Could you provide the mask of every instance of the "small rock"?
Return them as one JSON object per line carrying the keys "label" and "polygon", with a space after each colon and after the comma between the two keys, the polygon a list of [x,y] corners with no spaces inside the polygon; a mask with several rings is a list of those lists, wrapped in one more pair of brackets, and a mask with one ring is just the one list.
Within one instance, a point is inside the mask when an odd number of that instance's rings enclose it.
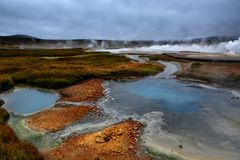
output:
{"label": "small rock", "polygon": [[130,144],[129,149],[134,149],[134,147],[135,146],[131,145]]}
{"label": "small rock", "polygon": [[110,135],[105,136],[103,138],[105,143],[106,142],[107,142],[111,140],[112,138],[112,136]]}
{"label": "small rock", "polygon": [[240,98],[236,96],[232,96],[231,99],[236,100],[240,99]]}
{"label": "small rock", "polygon": [[183,149],[183,145],[179,145],[177,146],[181,149]]}
{"label": "small rock", "polygon": [[95,142],[98,143],[104,143],[105,142],[103,138],[101,136],[97,136],[99,137],[96,137]]}
{"label": "small rock", "polygon": [[117,132],[118,137],[119,136],[123,135],[123,133],[122,129],[119,129]]}
{"label": "small rock", "polygon": [[114,155],[118,154],[115,152],[110,153],[113,155]]}
{"label": "small rock", "polygon": [[134,130],[137,130],[140,129],[136,126],[135,125]]}

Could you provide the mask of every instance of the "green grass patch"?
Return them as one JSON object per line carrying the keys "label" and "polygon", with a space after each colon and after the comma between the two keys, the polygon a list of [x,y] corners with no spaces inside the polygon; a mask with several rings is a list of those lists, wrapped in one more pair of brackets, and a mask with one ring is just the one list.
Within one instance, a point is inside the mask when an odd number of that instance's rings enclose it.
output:
{"label": "green grass patch", "polygon": [[[0,50],[0,62],[1,60],[0,69],[0,90],[6,90],[13,87],[15,85],[21,84],[45,88],[49,88],[56,89],[76,84],[88,79],[93,78],[104,78],[108,79],[117,78],[124,78],[124,76],[144,76],[148,75],[155,74],[163,70],[163,66],[154,64],[142,64],[134,63],[129,59],[124,56],[113,55],[109,53],[85,52],[81,49],[71,49],[63,50],[57,49],[55,50]],[[52,59],[42,58],[42,56],[52,57],[57,56],[61,57],[56,59],[54,58]]]}
{"label": "green grass patch", "polygon": [[202,64],[198,62],[195,62],[191,65],[190,70],[195,70],[201,67],[202,65]]}

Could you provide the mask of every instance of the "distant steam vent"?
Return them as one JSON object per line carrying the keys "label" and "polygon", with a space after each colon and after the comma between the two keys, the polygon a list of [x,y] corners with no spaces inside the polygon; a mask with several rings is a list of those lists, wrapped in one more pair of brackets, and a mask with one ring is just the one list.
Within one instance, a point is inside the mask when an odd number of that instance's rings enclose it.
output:
{"label": "distant steam vent", "polygon": [[1,48],[15,48],[26,49],[24,48],[41,49],[43,48],[48,49],[57,49],[80,48],[84,48],[101,50],[110,49],[117,52],[130,50],[134,50],[144,52],[149,52],[180,51],[188,51],[199,52],[220,53],[224,53],[231,54],[240,53],[240,38],[236,37],[227,37],[229,36],[215,37],[201,38],[189,40],[183,40],[161,41],[149,41],[151,40],[145,41],[141,40],[135,41],[108,40],[89,40],[85,39],[65,40],[55,40],[41,39],[30,36],[22,35],[15,35],[11,36],[1,36]]}

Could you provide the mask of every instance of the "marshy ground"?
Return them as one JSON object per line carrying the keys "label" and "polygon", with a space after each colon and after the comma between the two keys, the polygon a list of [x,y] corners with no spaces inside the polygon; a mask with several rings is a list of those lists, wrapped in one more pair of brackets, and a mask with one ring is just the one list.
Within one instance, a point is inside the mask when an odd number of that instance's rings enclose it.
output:
{"label": "marshy ground", "polygon": [[[80,49],[54,50],[6,50],[2,49],[0,52],[0,59],[2,63],[0,65],[0,90],[3,91],[16,86],[23,85],[54,89],[58,91],[60,98],[54,106],[26,117],[25,124],[32,130],[43,133],[50,132],[58,132],[91,114],[95,115],[99,115],[103,114],[100,107],[93,104],[104,96],[103,79],[112,80],[135,78],[158,73],[164,70],[164,66],[154,62],[155,60],[175,61],[179,63],[182,69],[177,73],[177,78],[190,78],[226,86],[234,87],[239,85],[239,75],[238,68],[240,67],[239,63],[211,62],[203,62],[188,60],[184,60],[164,55],[142,55],[149,58],[150,62],[138,63],[129,59],[122,55],[113,55],[109,53],[103,53],[91,52]],[[71,135],[70,137],[65,137],[62,143],[54,148],[49,149],[43,153],[45,159],[83,159],[90,160],[94,159],[98,160],[105,159],[125,159],[136,160],[138,159],[147,160],[152,158],[141,145],[140,140],[140,135],[143,127],[141,123],[130,119],[97,130],[89,133]],[[29,143],[26,148],[19,139],[15,136],[14,132],[6,123],[7,116],[9,116],[6,110],[2,109],[0,112],[1,120],[4,124],[0,128],[0,136],[3,135],[0,143],[2,147],[2,155],[10,156],[15,152],[21,152],[22,155],[16,154],[16,158],[23,156],[38,159],[44,158],[39,151]],[[161,155],[163,160],[173,160],[176,158]],[[22,143],[16,147],[11,147],[12,141]],[[88,103],[92,105],[83,105],[80,103]],[[5,139],[11,140],[5,142]],[[8,150],[3,149],[5,146]]]}
{"label": "marshy ground", "polygon": [[[82,49],[54,50],[17,50],[0,49],[0,91],[2,92],[17,86],[32,86],[44,88],[58,89],[68,87],[64,89],[59,90],[61,97],[59,101],[69,101],[73,102],[86,101],[91,101],[96,100],[103,96],[101,80],[91,80],[79,85],[79,83],[93,78],[108,79],[116,79],[138,77],[155,74],[163,70],[163,66],[154,64],[138,64],[123,56],[116,56],[106,53],[86,52]],[[93,106],[59,106],[55,106],[32,115],[26,120],[28,125],[34,130],[38,131],[51,132],[59,130],[77,121],[90,112],[95,112],[99,113],[98,109]],[[0,141],[0,145],[1,159],[42,159],[42,156],[33,145],[18,140],[14,132],[6,123],[9,117],[8,112],[4,109],[1,108],[1,112]],[[134,132],[129,131],[124,133],[123,139],[128,138],[123,143],[131,141],[126,133],[131,133],[131,140],[134,140],[133,145],[136,145],[137,138]],[[138,123],[130,122],[129,128],[140,125]],[[116,148],[121,149],[129,145],[125,144],[122,146]],[[127,127],[123,127],[124,131],[129,129]],[[131,157],[130,151],[126,151],[130,157]],[[97,154],[99,153],[92,150],[93,153]],[[68,146],[72,148],[72,144]],[[138,132],[139,128],[135,130]],[[111,148],[107,151],[110,152]]]}
{"label": "marshy ground", "polygon": [[85,80],[93,78],[114,79],[129,77],[135,77],[144,76],[157,73],[163,70],[163,66],[154,64],[144,64],[134,63],[124,56],[118,56],[107,53],[86,52],[85,50],[81,49],[52,50],[16,50],[0,49],[0,90],[6,90],[20,84],[40,87],[45,88],[57,89],[67,87],[81,82]]}

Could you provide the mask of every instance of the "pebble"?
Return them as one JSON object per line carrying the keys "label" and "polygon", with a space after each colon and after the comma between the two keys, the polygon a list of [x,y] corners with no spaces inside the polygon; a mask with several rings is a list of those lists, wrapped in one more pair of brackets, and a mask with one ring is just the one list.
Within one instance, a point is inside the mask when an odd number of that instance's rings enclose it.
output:
{"label": "pebble", "polygon": [[96,137],[95,142],[98,143],[104,143],[105,142],[103,138],[101,136],[97,136],[99,137]]}
{"label": "pebble", "polygon": [[179,145],[177,146],[181,149],[183,149],[183,145]]}

